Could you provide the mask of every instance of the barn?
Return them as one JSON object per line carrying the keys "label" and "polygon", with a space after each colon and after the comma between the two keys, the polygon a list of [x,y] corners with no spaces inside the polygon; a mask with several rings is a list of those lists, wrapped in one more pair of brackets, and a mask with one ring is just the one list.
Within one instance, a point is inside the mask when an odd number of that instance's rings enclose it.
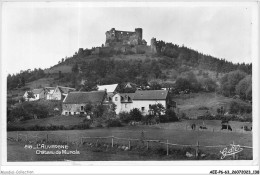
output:
{"label": "barn", "polygon": [[71,115],[82,114],[86,114],[85,110],[84,109],[85,105],[89,103],[94,104],[102,104],[105,102],[106,96],[106,92],[104,91],[93,91],[91,92],[72,92],[67,95],[64,100],[62,106],[62,115]]}

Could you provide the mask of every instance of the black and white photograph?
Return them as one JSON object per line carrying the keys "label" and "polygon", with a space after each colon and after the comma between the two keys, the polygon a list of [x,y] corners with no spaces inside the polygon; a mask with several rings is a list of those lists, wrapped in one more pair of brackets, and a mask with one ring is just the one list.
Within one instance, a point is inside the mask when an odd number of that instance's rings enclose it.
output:
{"label": "black and white photograph", "polygon": [[[259,23],[259,1],[233,2],[167,2],[80,2],[23,2],[1,2],[1,137],[2,162],[6,165],[30,165],[36,163],[40,165],[52,165],[51,163],[75,165],[87,164],[95,165],[99,164],[128,165],[171,165],[174,170],[174,164],[183,165],[194,165],[215,163],[221,165],[252,165],[257,166],[248,170],[240,166],[235,169],[213,168],[205,174],[259,174],[258,146],[259,140],[259,92],[258,70],[259,62]],[[21,172],[14,170],[13,174],[38,174],[43,172],[30,172],[30,168]],[[185,168],[179,172],[195,173]],[[9,174],[13,172],[1,170],[1,174]]]}

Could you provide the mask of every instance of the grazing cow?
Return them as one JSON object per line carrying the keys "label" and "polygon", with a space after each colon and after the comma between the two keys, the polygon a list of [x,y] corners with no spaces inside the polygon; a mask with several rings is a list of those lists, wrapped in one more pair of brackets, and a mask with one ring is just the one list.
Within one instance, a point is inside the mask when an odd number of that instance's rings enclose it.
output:
{"label": "grazing cow", "polygon": [[230,130],[231,132],[232,130],[232,129],[230,125],[223,125],[222,123],[222,127],[221,130],[226,129]]}
{"label": "grazing cow", "polygon": [[205,126],[201,126],[198,128],[203,129],[207,129],[207,127]]}
{"label": "grazing cow", "polygon": [[192,130],[196,130],[196,124],[193,123],[191,126]]}
{"label": "grazing cow", "polygon": [[241,129],[243,129],[245,131],[252,131],[252,127],[249,128],[248,126],[242,126]]}

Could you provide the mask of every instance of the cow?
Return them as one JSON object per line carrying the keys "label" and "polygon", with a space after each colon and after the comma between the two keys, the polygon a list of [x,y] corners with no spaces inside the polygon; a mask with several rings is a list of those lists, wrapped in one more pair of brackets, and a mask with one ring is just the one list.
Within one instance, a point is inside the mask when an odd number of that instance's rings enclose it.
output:
{"label": "cow", "polygon": [[252,127],[244,126],[242,126],[241,129],[243,129],[245,131],[252,131]]}
{"label": "cow", "polygon": [[205,126],[201,126],[198,128],[203,129],[207,129],[207,127]]}
{"label": "cow", "polygon": [[232,130],[232,129],[230,125],[226,125],[222,124],[222,126],[221,130],[226,129],[230,130],[231,132]]}
{"label": "cow", "polygon": [[196,124],[193,123],[191,126],[192,130],[196,130]]}

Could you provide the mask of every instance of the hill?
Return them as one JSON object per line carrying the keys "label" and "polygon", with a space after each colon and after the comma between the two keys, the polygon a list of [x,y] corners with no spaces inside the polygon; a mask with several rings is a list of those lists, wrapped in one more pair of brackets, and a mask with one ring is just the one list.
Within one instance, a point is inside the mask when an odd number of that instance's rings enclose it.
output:
{"label": "hill", "polygon": [[[150,89],[171,88],[177,90],[173,93],[178,93],[187,89],[193,92],[207,91],[208,92],[217,91],[227,96],[241,95],[241,90],[244,99],[251,99],[250,89],[246,89],[245,93],[242,88],[237,90],[236,87],[241,79],[252,74],[252,64],[238,63],[229,62],[224,59],[219,59],[202,53],[186,47],[158,40],[155,44],[157,50],[155,53],[142,51],[143,52],[128,52],[116,51],[110,48],[107,52],[95,52],[103,48],[81,49],[72,56],[61,59],[58,64],[44,70],[40,69],[28,70],[22,71],[18,74],[14,75],[8,75],[7,80],[7,86],[9,97],[13,96],[18,97],[26,90],[40,87],[60,85],[70,86],[77,89],[90,90],[98,84],[107,84],[131,82],[136,84],[142,88],[150,86]],[[229,76],[229,78],[238,77],[237,81],[226,81],[228,74],[236,71],[242,72]],[[246,84],[250,83],[250,77],[240,83],[241,87]],[[85,86],[82,87],[81,80],[87,80]],[[235,84],[229,85],[228,82],[235,82]],[[144,46],[148,51],[150,46]],[[239,74],[239,76],[234,75]]]}

